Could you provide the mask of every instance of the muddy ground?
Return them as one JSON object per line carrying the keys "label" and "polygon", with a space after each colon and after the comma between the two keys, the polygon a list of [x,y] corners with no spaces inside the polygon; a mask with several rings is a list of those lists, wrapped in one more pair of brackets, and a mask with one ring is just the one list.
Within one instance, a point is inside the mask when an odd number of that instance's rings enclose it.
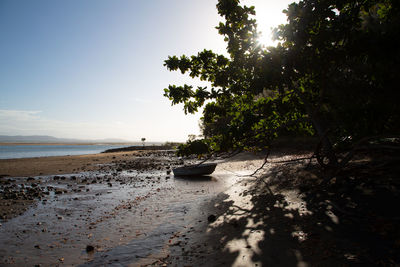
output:
{"label": "muddy ground", "polygon": [[147,152],[134,154],[126,153],[102,156],[102,160],[85,159],[80,166],[74,165],[74,172],[54,175],[33,175],[29,177],[13,177],[7,176],[0,178],[0,216],[2,216],[0,230],[0,266],[7,266],[110,266],[347,266],[394,265],[399,264],[400,235],[398,225],[399,220],[395,208],[398,198],[399,179],[396,164],[391,167],[365,156],[355,161],[326,184],[322,183],[324,175],[314,162],[303,160],[281,163],[285,161],[311,156],[306,152],[275,153],[262,171],[250,176],[263,162],[262,157],[251,154],[242,154],[221,162],[212,176],[199,178],[175,177],[170,173],[171,167],[183,163],[170,152]]}

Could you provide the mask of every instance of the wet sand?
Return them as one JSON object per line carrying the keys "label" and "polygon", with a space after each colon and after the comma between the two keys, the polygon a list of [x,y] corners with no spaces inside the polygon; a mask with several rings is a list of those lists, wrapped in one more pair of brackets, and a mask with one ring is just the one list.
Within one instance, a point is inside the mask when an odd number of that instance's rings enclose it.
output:
{"label": "wet sand", "polygon": [[[384,242],[366,242],[357,239],[362,231],[354,237],[351,233],[359,230],[346,215],[324,199],[313,201],[319,194],[307,195],[301,188],[318,184],[318,168],[306,169],[307,161],[295,161],[285,164],[268,164],[255,176],[247,176],[262,165],[263,159],[252,154],[242,154],[220,162],[212,176],[199,178],[175,177],[171,174],[171,167],[183,163],[171,151],[138,152],[17,160],[13,168],[9,167],[9,173],[19,177],[0,177],[0,266],[178,266],[320,266],[377,265],[381,256],[382,263],[395,262],[390,257],[388,261],[385,252],[392,258],[396,255]],[[274,162],[308,156],[303,153],[273,154],[270,159]],[[31,169],[20,170],[25,162]],[[63,174],[51,172],[59,169]],[[52,175],[36,175],[48,172]],[[377,257],[371,253],[378,251]],[[41,166],[40,171],[34,166]]]}
{"label": "wet sand", "polygon": [[[236,171],[243,174],[243,170],[253,169],[261,162],[240,161],[220,164],[213,176],[200,178],[173,177],[170,173],[171,166],[180,164],[181,160],[166,152],[137,152],[100,155],[30,159],[31,166],[42,165],[41,173],[54,171],[51,163],[71,163],[61,169],[66,172],[79,170],[74,174],[34,176],[38,170],[34,168],[25,172],[30,178],[24,177],[16,178],[2,177],[3,203],[2,213],[8,208],[9,214],[3,217],[0,228],[0,264],[7,266],[31,264],[45,266],[53,266],[58,264],[75,265],[84,264],[90,266],[117,264],[125,266],[140,266],[154,263],[169,255],[172,247],[180,247],[180,243],[174,243],[178,239],[195,232],[202,231],[196,229],[208,225],[209,212],[203,207],[220,193],[235,185],[240,178],[231,172]],[[27,205],[18,211],[16,205],[18,201],[25,201]],[[11,174],[22,174],[16,169],[9,168]],[[12,160],[17,164],[26,160]]]}

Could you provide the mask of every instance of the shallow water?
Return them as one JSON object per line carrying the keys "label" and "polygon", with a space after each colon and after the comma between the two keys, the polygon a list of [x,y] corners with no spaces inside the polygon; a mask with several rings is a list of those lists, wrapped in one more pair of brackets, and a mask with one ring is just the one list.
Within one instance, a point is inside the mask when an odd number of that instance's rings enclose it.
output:
{"label": "shallow water", "polygon": [[[218,169],[212,176],[199,178],[181,178],[166,176],[164,172],[158,171],[148,172],[124,171],[115,176],[110,173],[84,173],[77,175],[77,180],[72,180],[69,175],[63,180],[54,180],[49,177],[41,177],[42,182],[41,186],[48,186],[69,189],[71,193],[57,195],[51,192],[49,196],[20,216],[3,223],[0,229],[0,264],[18,266],[27,264],[32,265],[53,266],[59,263],[70,265],[97,266],[101,264],[123,266],[152,261],[160,255],[167,253],[167,248],[179,232],[192,226],[197,223],[206,223],[208,214],[202,214],[201,205],[229,187],[239,179],[235,176]],[[87,244],[96,247],[94,252],[86,252]]]}
{"label": "shallow water", "polygon": [[122,145],[107,145],[95,144],[93,145],[0,145],[0,159],[23,158],[39,157],[56,156],[76,155],[95,154],[100,153],[108,149],[118,148],[123,147],[127,147]]}

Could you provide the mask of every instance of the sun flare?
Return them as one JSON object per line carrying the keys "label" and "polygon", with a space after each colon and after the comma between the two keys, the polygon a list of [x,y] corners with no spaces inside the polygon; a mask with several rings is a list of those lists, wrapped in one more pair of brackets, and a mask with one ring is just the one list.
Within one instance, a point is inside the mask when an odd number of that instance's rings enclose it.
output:
{"label": "sun flare", "polygon": [[276,45],[276,41],[273,41],[272,38],[272,33],[264,32],[263,30],[263,32],[259,34],[258,39],[258,44],[264,47],[274,46]]}
{"label": "sun flare", "polygon": [[273,29],[282,24],[286,23],[287,16],[281,11],[287,8],[289,4],[298,1],[290,0],[271,0],[267,1],[263,0],[245,0],[243,3],[246,5],[255,7],[256,14],[255,18],[257,22],[258,31],[261,32],[258,41],[259,44],[266,47],[270,46],[274,46],[279,42],[272,40],[273,35],[272,34]]}

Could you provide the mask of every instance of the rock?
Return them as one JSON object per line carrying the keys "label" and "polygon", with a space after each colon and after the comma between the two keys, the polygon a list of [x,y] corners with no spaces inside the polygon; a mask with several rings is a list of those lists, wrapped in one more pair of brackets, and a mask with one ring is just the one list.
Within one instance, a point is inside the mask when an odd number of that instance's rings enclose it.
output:
{"label": "rock", "polygon": [[216,216],[214,215],[209,215],[208,218],[207,217],[209,223],[215,222],[216,220]]}
{"label": "rock", "polygon": [[86,248],[86,252],[88,253],[93,252],[95,248],[93,248],[95,247],[91,245],[87,245]]}
{"label": "rock", "polygon": [[63,192],[63,190],[58,188],[55,190],[55,194],[62,194]]}

